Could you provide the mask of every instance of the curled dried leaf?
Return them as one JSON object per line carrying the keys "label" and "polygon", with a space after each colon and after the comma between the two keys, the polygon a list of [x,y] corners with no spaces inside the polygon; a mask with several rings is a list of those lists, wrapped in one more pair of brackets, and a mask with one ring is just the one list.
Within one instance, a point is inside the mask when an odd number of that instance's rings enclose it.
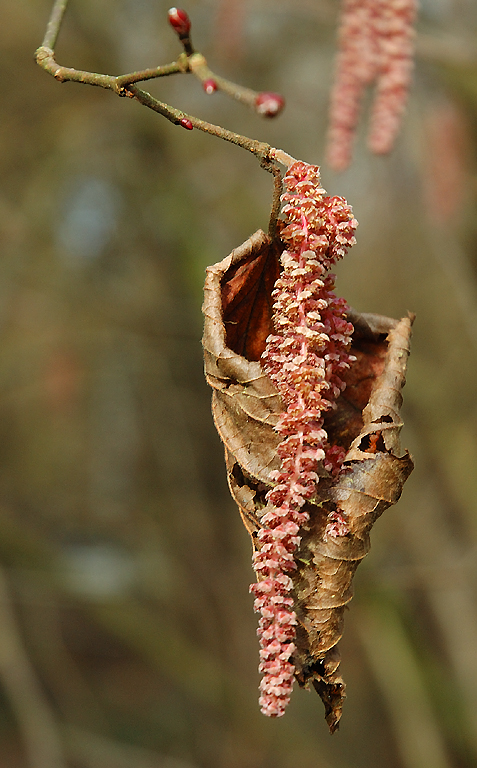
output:
{"label": "curled dried leaf", "polygon": [[[352,580],[358,564],[370,549],[369,534],[373,524],[385,509],[396,502],[413,467],[409,453],[401,451],[399,435],[402,424],[400,413],[411,331],[412,318],[394,319],[349,311],[348,318],[354,326],[351,352],[357,359],[346,375],[346,388],[337,401],[337,407],[327,415],[325,426],[331,442],[347,450],[343,470],[334,480],[324,469],[314,497],[305,506],[310,519],[303,526],[301,543],[296,556],[297,568],[292,574],[294,606],[298,621],[293,660],[297,682],[303,687],[313,685],[323,700],[327,722],[332,733],[338,727],[346,688],[339,671],[340,659],[337,645],[343,630],[344,609],[352,597]],[[212,408],[215,423],[224,445],[229,486],[256,550],[261,547],[257,536],[266,494],[272,486],[270,472],[279,468],[277,449],[281,439],[274,428],[284,407],[276,388],[264,372],[259,361],[272,326],[270,293],[279,271],[280,246],[259,230],[224,260],[208,268],[203,309],[205,317],[203,341],[206,379],[213,389]]]}

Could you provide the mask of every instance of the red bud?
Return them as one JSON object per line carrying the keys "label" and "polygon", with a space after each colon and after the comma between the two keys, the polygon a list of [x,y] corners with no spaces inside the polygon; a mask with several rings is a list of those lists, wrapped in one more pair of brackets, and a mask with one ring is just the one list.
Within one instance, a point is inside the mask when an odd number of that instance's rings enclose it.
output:
{"label": "red bud", "polygon": [[215,80],[211,78],[207,79],[203,82],[203,87],[206,93],[210,94],[214,93],[217,89],[217,84]]}
{"label": "red bud", "polygon": [[193,125],[190,119],[186,118],[182,118],[179,124],[184,128],[188,130],[192,130],[193,129]]}
{"label": "red bud", "polygon": [[175,7],[171,7],[168,12],[168,18],[171,25],[180,37],[184,37],[188,35],[191,27],[190,19],[186,11]]}
{"label": "red bud", "polygon": [[268,92],[259,93],[255,101],[256,108],[259,114],[268,117],[274,117],[283,109],[285,102],[282,96],[276,93]]}

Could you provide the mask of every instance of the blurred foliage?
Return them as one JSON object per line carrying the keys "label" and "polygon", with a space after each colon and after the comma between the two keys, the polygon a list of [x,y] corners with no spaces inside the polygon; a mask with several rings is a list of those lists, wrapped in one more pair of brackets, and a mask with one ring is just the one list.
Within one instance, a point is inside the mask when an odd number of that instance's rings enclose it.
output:
{"label": "blurred foliage", "polygon": [[[415,82],[403,131],[391,157],[370,158],[359,135],[353,167],[339,177],[323,167],[324,188],[349,199],[359,220],[358,245],[339,268],[338,289],[356,309],[401,317],[408,309],[417,313],[405,402],[404,445],[411,449],[417,465],[400,501],[375,527],[371,554],[360,569],[341,647],[349,694],[339,734],[329,738],[319,697],[296,690],[285,718],[271,722],[258,714],[256,621],[247,587],[252,579],[248,541],[226,487],[221,448],[209,414],[209,393],[202,378],[200,305],[204,266],[219,260],[268,220],[272,180],[247,153],[196,131],[185,132],[129,100],[71,82],[61,86],[33,64],[33,52],[41,42],[50,9],[50,0],[2,0],[3,109],[0,124],[0,169],[4,180],[0,197],[0,563],[0,766],[7,768],[287,768],[471,768],[477,761],[477,439],[475,390],[477,331],[477,187],[475,141],[477,134],[477,6],[470,0],[422,1]],[[330,0],[189,0],[195,43],[217,71],[244,85],[284,93],[287,111],[275,122],[264,122],[218,93],[208,98],[193,78],[182,76],[151,83],[151,92],[176,106],[279,147],[308,162],[321,163],[326,132],[326,109],[332,72],[337,5]],[[57,50],[59,63],[114,74],[168,62],[179,53],[162,0],[71,0]]]}

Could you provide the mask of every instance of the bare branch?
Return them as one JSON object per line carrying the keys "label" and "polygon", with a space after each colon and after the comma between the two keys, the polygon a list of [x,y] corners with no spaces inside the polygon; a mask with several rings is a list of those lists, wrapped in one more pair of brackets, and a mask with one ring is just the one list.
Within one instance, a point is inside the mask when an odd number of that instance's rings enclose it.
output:
{"label": "bare branch", "polygon": [[130,84],[179,73],[185,73],[189,71],[189,63],[186,55],[182,54],[177,60],[167,65],[159,66],[155,68],[147,69],[116,77],[116,83],[118,90]]}
{"label": "bare branch", "polygon": [[[275,165],[271,163],[269,169],[274,177],[274,185],[268,232],[270,238],[274,239],[276,234],[278,218],[280,212],[281,200],[281,195],[283,186],[282,179],[282,175],[280,169]],[[264,167],[263,162],[262,165]]]}
{"label": "bare branch", "polygon": [[45,46],[42,46],[36,51],[35,56],[37,63],[57,80],[61,82],[71,81],[101,87],[107,89],[116,90],[116,77],[109,75],[89,72],[61,66],[56,63],[53,50]]}
{"label": "bare branch", "polygon": [[134,83],[174,74],[193,73],[204,85],[207,81],[215,83],[212,90],[220,89],[237,100],[252,107],[260,114],[271,116],[279,113],[284,102],[278,94],[260,93],[237,85],[223,78],[216,76],[209,68],[203,55],[193,51],[188,34],[178,35],[186,50],[175,61],[169,64],[118,76],[89,72],[62,66],[55,61],[54,48],[68,0],[57,0],[51,14],[42,46],[36,52],[36,62],[59,82],[73,81],[110,90],[121,96],[127,96],[167,118],[172,123],[188,129],[195,128],[241,147],[252,153],[262,162],[265,169],[273,173],[272,161],[288,165],[294,160],[280,150],[274,149],[267,143],[251,139],[183,112],[160,101],[147,92],[137,87]]}
{"label": "bare branch", "polygon": [[256,110],[256,101],[260,94],[258,92],[231,82],[224,78],[215,74],[210,69],[204,56],[199,53],[194,53],[189,59],[189,64],[190,70],[202,83],[213,82],[216,90],[220,90],[234,99]]}
{"label": "bare branch", "polygon": [[42,45],[42,47],[48,48],[53,50],[55,46],[61,24],[68,2],[68,0],[56,0],[53,7],[47,27]]}

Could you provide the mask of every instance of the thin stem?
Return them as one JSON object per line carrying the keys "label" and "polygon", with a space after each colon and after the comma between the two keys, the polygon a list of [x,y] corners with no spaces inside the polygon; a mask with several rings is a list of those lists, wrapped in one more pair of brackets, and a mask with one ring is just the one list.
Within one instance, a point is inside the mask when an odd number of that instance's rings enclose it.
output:
{"label": "thin stem", "polygon": [[183,112],[160,101],[147,92],[134,85],[129,78],[134,77],[136,73],[119,77],[83,71],[60,66],[55,62],[52,50],[42,46],[36,51],[36,60],[40,66],[55,77],[59,82],[73,81],[112,90],[120,95],[133,98],[143,105],[162,115],[176,125],[185,120],[190,121],[193,127],[207,133],[221,138],[244,148],[251,152],[261,159],[268,157],[271,147],[266,143],[251,139]]}
{"label": "thin stem", "polygon": [[223,91],[237,99],[250,105],[254,104],[258,94],[254,91],[234,84],[213,74],[208,68],[205,58],[192,50],[189,37],[181,39],[182,43],[188,42],[185,52],[180,55],[175,63],[118,76],[89,72],[61,66],[54,59],[54,48],[68,0],[56,0],[52,10],[42,46],[36,52],[36,62],[59,82],[72,81],[104,88],[112,91],[121,96],[128,96],[165,117],[173,123],[188,127],[192,127],[246,149],[259,158],[264,168],[275,175],[273,161],[289,166],[295,160],[281,150],[273,148],[267,143],[255,140],[187,114],[160,101],[147,92],[137,87],[135,83],[172,74],[192,72],[201,80],[211,77]]}
{"label": "thin stem", "polygon": [[187,71],[187,61],[183,58],[164,66],[135,72],[119,76],[115,76],[89,72],[66,67],[56,64],[53,51],[49,48],[42,46],[35,53],[37,62],[41,67],[51,74],[60,82],[72,81],[113,90],[120,95],[124,95],[123,90],[130,84],[154,78]]}
{"label": "thin stem", "polygon": [[144,106],[145,106],[162,115],[175,124],[179,125],[183,119],[192,119],[185,113],[166,104],[158,100],[149,93],[139,88],[133,84],[132,84],[123,88],[123,94],[135,99]]}
{"label": "thin stem", "polygon": [[280,149],[272,148],[271,149],[269,154],[269,158],[289,168],[292,164],[298,161],[293,157],[287,153]]}
{"label": "thin stem", "polygon": [[191,40],[190,35],[190,33],[184,36],[179,36],[180,41],[183,45],[185,54],[189,57],[193,55],[195,51],[194,50]]}
{"label": "thin stem", "polygon": [[55,0],[55,1],[47,26],[42,46],[49,49],[54,50],[62,20],[69,0]]}
{"label": "thin stem", "polygon": [[220,76],[215,75],[214,78],[217,85],[218,89],[222,91],[236,100],[254,108],[256,100],[259,95],[257,91],[231,82]]}
{"label": "thin stem", "polygon": [[180,124],[184,120],[189,120],[193,127],[211,135],[216,136],[239,146],[251,152],[261,159],[267,158],[272,148],[267,143],[252,139],[228,130],[220,126],[215,125],[196,117],[174,108],[156,99],[149,93],[133,85],[125,89],[127,93],[145,106],[161,114],[175,124]]}
{"label": "thin stem", "polygon": [[210,69],[204,56],[199,53],[194,53],[189,59],[189,67],[191,72],[202,82],[209,80],[213,80],[217,88],[238,101],[254,108],[256,105],[256,100],[259,95],[259,93],[251,89],[236,84],[220,76],[218,76]]}
{"label": "thin stem", "polygon": [[[121,91],[127,85],[172,74],[192,72],[202,83],[208,80],[213,81],[216,88],[238,101],[254,109],[260,114],[265,114],[257,108],[257,100],[260,95],[257,91],[237,84],[217,75],[210,69],[204,56],[193,49],[189,33],[183,36],[179,35],[179,39],[184,48],[184,52],[180,55],[176,61],[169,64],[126,74],[117,77],[113,90],[122,95]],[[52,10],[43,42],[36,55],[38,63],[58,80],[62,82],[69,80],[106,88],[111,88],[112,76],[96,74],[59,66],[54,60],[54,49],[68,1],[69,0],[56,0]]]}
{"label": "thin stem", "polygon": [[274,177],[274,185],[269,224],[269,235],[271,239],[275,238],[276,234],[278,218],[280,211],[282,187],[283,187],[282,180],[282,175],[280,169],[274,164],[270,162],[270,170]]}
{"label": "thin stem", "polygon": [[178,73],[183,73],[189,71],[189,64],[185,55],[182,53],[178,60],[166,65],[134,72],[116,77],[116,84],[118,89],[120,89],[134,83]]}
{"label": "thin stem", "polygon": [[102,74],[89,72],[61,66],[57,64],[54,58],[53,50],[42,45],[36,52],[35,56],[38,64],[60,82],[72,81],[113,90],[116,90],[116,77]]}

